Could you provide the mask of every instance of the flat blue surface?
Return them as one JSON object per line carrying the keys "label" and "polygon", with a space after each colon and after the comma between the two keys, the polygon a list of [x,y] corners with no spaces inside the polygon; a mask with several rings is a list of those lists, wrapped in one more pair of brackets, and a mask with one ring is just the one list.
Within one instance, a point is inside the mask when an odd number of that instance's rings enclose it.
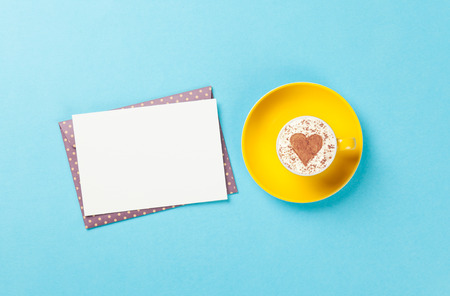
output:
{"label": "flat blue surface", "polygon": [[[157,1],[34,1],[1,1],[0,9],[0,295],[450,295],[450,191],[449,186],[450,36],[449,1],[284,1]],[[105,110],[211,84],[219,103],[220,117],[240,192],[228,201],[188,206],[87,231],[83,224],[57,122],[69,118],[72,114]],[[269,196],[254,183],[244,166],[240,146],[240,137],[246,116],[255,102],[268,91],[280,85],[296,81],[310,81],[325,85],[337,91],[353,106],[361,121],[365,143],[363,158],[356,175],[342,191],[325,201],[306,205],[285,203]]]}

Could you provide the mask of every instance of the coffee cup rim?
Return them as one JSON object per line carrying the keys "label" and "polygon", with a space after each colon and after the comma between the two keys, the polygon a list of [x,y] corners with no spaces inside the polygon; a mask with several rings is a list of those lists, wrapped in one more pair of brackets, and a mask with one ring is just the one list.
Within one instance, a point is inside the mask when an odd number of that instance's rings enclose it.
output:
{"label": "coffee cup rim", "polygon": [[[290,120],[281,128],[279,133],[278,134],[276,144],[276,150],[278,158],[281,163],[286,169],[295,174],[301,176],[308,177],[317,175],[321,173],[330,167],[334,160],[337,153],[337,139],[336,135],[334,131],[329,124],[322,119],[314,116],[308,115],[302,115],[304,116],[299,116],[294,118]],[[335,145],[336,149],[335,149],[333,154],[332,159],[326,167],[319,171],[314,173],[315,174],[302,174],[291,169],[287,167],[285,163],[282,160],[279,154],[279,145],[280,137],[284,128],[292,122],[297,120],[301,118],[304,118],[317,119],[324,123],[331,131],[334,136],[335,141],[336,141]]]}

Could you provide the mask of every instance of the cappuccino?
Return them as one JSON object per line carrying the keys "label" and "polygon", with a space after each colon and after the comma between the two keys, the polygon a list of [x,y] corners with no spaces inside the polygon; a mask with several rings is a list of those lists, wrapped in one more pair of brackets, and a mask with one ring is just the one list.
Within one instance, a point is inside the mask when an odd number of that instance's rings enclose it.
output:
{"label": "cappuccino", "polygon": [[318,118],[310,116],[301,116],[290,121],[281,129],[277,141],[277,151],[279,159],[287,169],[296,174],[304,176],[310,176],[315,175],[325,170],[333,162],[337,149],[337,142],[335,134],[328,124]]}

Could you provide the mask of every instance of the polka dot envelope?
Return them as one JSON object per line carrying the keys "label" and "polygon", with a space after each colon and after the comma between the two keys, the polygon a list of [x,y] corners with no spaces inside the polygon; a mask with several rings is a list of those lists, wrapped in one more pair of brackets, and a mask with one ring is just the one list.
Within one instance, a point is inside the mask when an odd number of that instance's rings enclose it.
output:
{"label": "polka dot envelope", "polygon": [[[72,176],[74,183],[79,203],[86,229],[88,229],[112,223],[169,209],[174,208],[179,206],[162,207],[142,209],[129,211],[89,216],[84,216],[83,201],[79,177],[77,153],[72,120],[68,120],[59,123],[60,128],[68,159]],[[164,104],[172,104],[182,102],[210,99],[213,98],[211,86],[202,88],[173,95],[140,103],[120,108],[118,109],[137,108],[147,106],[152,106]],[[222,131],[221,132],[222,152],[227,189],[228,194],[237,193],[236,185],[227,150]]]}

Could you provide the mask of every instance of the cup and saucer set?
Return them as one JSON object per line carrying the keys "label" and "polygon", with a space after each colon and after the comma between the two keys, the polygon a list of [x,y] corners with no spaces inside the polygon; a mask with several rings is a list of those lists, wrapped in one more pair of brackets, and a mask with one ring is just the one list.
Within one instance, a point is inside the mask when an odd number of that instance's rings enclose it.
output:
{"label": "cup and saucer set", "polygon": [[253,107],[249,113],[245,122],[242,134],[242,152],[246,167],[254,180],[261,188],[274,197],[290,202],[301,203],[308,203],[322,200],[336,193],[348,183],[356,171],[362,156],[363,140],[362,130],[357,116],[347,101],[335,91],[322,85],[306,82],[298,82],[281,86],[265,94]]}

